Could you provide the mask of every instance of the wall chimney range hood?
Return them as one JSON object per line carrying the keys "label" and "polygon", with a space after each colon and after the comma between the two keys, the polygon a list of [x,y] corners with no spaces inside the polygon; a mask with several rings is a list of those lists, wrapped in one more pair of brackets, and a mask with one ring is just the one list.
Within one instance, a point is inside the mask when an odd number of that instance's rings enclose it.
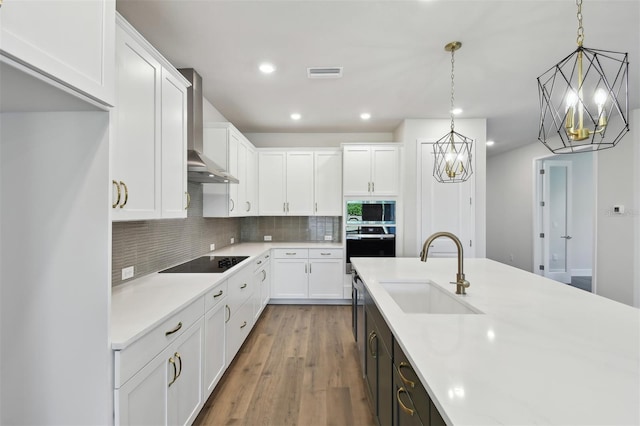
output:
{"label": "wall chimney range hood", "polygon": [[192,84],[188,89],[187,104],[187,176],[189,181],[201,183],[239,183],[238,179],[228,173],[220,166],[212,160],[203,154],[203,106],[202,77],[192,68],[185,68],[177,70]]}

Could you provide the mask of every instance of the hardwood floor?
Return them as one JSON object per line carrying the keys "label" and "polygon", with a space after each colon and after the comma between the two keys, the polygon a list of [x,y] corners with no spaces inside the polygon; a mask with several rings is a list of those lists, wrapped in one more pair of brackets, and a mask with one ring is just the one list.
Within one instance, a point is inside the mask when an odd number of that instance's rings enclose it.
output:
{"label": "hardwood floor", "polygon": [[195,421],[194,426],[227,425],[272,425],[276,426],[293,425],[375,425],[370,411],[356,347],[351,330],[351,311],[349,306],[291,305],[268,305],[238,354]]}

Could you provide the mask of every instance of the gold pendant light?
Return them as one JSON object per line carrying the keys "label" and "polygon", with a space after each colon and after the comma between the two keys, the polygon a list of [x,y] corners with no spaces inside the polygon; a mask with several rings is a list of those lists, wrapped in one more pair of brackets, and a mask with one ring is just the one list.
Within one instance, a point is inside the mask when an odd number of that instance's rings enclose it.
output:
{"label": "gold pendant light", "polygon": [[541,108],[539,133],[538,138],[548,149],[557,154],[595,151],[614,147],[629,130],[628,119],[628,53],[589,49],[583,46],[584,34],[582,7],[582,0],[576,0],[578,25],[577,36],[577,49],[538,78],[539,95]]}
{"label": "gold pendant light", "polygon": [[472,139],[455,132],[454,119],[454,65],[455,61],[454,54],[462,46],[461,42],[455,41],[445,45],[445,51],[451,52],[451,122],[450,131],[440,139],[434,143],[434,164],[433,175],[438,182],[445,183],[457,183],[466,181],[473,174],[471,153]]}

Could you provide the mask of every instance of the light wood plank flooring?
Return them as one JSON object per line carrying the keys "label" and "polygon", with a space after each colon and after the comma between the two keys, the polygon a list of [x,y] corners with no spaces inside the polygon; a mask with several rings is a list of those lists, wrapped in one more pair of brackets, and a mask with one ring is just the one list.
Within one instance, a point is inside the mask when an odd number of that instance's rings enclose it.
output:
{"label": "light wood plank flooring", "polygon": [[210,397],[195,422],[194,426],[227,425],[271,425],[275,426],[294,425],[375,425],[370,411],[356,347],[351,330],[351,311],[349,306],[285,305],[268,305],[238,354]]}

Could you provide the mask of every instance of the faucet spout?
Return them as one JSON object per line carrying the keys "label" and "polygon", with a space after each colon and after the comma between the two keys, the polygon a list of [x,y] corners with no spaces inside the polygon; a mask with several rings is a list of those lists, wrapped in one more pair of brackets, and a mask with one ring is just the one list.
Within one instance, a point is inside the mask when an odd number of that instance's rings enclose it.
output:
{"label": "faucet spout", "polygon": [[437,232],[428,237],[424,242],[420,258],[423,263],[427,261],[428,252],[431,245],[434,240],[440,237],[446,237],[452,240],[455,244],[457,248],[457,254],[458,268],[456,276],[456,282],[452,282],[452,284],[456,284],[456,294],[466,294],[465,289],[469,287],[470,283],[465,278],[463,267],[463,246],[459,239],[453,233],[447,232]]}

